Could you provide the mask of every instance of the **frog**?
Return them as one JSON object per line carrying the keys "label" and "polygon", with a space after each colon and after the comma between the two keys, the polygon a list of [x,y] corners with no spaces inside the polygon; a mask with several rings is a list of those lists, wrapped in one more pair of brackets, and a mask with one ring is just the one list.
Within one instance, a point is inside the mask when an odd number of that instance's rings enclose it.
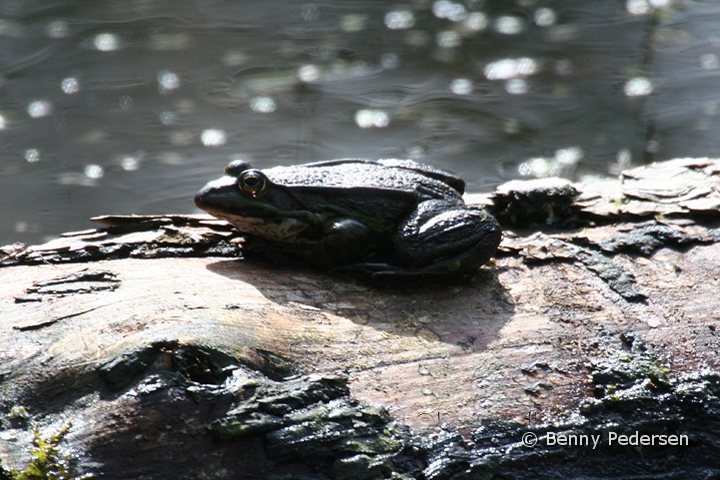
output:
{"label": "frog", "polygon": [[333,273],[358,273],[375,277],[415,277],[457,275],[475,272],[494,255],[503,236],[498,222],[478,206],[466,205],[462,198],[466,182],[453,174],[412,160],[392,159],[371,160],[355,159],[339,159],[289,166],[281,166],[259,170],[243,160],[235,160],[226,166],[222,177],[206,184],[194,197],[195,206],[215,217],[229,222],[243,234],[242,255],[248,259],[261,258],[278,264],[307,266]]}

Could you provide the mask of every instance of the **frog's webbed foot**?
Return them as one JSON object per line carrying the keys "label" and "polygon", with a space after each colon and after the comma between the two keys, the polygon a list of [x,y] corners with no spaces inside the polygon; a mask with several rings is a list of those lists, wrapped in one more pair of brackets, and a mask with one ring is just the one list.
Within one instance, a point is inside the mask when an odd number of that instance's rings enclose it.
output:
{"label": "frog's webbed foot", "polygon": [[331,269],[328,273],[335,274],[357,274],[374,278],[417,278],[467,274],[472,273],[489,260],[496,248],[491,248],[479,242],[472,248],[452,257],[440,259],[428,265],[419,267],[406,267],[385,263],[359,263]]}

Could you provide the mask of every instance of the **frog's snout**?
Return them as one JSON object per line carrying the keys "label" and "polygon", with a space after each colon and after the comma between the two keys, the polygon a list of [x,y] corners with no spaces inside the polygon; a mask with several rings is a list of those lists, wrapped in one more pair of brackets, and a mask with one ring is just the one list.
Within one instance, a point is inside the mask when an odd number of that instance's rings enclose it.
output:
{"label": "frog's snout", "polygon": [[197,207],[204,210],[214,205],[214,199],[231,194],[236,190],[237,178],[229,176],[225,176],[221,178],[207,183],[194,197],[194,202]]}

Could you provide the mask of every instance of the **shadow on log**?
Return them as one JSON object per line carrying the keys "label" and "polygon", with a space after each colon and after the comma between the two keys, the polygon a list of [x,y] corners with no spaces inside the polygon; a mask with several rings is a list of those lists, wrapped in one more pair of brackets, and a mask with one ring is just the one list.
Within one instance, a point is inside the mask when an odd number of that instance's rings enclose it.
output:
{"label": "shadow on log", "polygon": [[720,462],[720,390],[718,329],[720,305],[720,161],[705,159],[681,159],[624,172],[619,180],[576,186],[562,181],[510,182],[491,195],[470,197],[468,201],[485,205],[503,224],[505,237],[495,260],[475,275],[457,282],[437,281],[382,284],[242,261],[242,237],[223,223],[204,216],[100,217],[101,228],[68,234],[43,246],[5,246],[1,263],[0,382],[0,457],[6,476],[22,471],[30,458],[33,425],[48,436],[73,422],[59,450],[69,454],[76,475],[93,474],[107,478],[447,479],[506,478],[716,478]]}

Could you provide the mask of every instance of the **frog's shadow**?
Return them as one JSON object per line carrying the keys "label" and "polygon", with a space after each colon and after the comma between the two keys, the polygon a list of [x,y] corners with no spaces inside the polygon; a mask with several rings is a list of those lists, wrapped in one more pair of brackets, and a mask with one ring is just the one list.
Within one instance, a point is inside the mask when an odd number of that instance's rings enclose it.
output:
{"label": "frog's shadow", "polygon": [[439,342],[460,347],[465,354],[485,350],[488,345],[499,338],[501,330],[515,313],[515,306],[510,293],[499,281],[497,267],[485,266],[467,278],[451,279],[440,277],[425,279],[397,279],[379,282],[355,277],[335,276],[310,270],[293,269],[242,260],[223,260],[206,265],[207,269],[213,273],[250,284],[269,300],[280,305],[298,309],[300,317],[312,310],[346,318],[357,324],[384,331],[392,335],[421,337],[428,342]]}

